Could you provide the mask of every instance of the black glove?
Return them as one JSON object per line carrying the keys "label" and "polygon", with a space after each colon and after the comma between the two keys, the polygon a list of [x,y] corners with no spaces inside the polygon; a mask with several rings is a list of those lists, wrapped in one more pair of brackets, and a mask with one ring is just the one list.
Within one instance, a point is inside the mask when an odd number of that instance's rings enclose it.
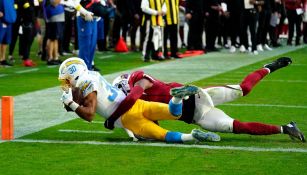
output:
{"label": "black glove", "polygon": [[110,119],[105,120],[104,125],[105,128],[112,130],[114,129],[114,123],[115,121],[109,118]]}
{"label": "black glove", "polygon": [[63,103],[63,107],[65,108],[67,112],[74,112],[69,106]]}

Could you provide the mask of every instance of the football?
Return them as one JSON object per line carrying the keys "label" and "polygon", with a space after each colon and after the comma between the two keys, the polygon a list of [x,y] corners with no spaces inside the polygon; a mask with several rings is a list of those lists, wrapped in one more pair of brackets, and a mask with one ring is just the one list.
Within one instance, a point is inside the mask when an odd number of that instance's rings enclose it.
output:
{"label": "football", "polygon": [[80,88],[72,88],[73,101],[74,101],[80,105],[82,105],[84,101],[83,95],[82,94],[82,90],[81,92]]}

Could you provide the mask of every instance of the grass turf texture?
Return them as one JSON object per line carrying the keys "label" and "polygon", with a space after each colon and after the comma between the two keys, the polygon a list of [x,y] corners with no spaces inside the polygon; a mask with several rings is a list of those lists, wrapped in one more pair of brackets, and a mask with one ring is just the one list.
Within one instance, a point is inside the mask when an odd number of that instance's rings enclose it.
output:
{"label": "grass turf texture", "polygon": [[[0,144],[0,174],[7,174],[282,174],[305,174],[307,161],[306,153],[257,152],[222,150],[213,150],[194,148],[184,148],[102,145],[47,144],[39,143],[20,143],[9,142]],[[307,48],[285,54],[293,58],[293,64],[285,69],[279,70],[268,76],[254,88],[251,94],[232,103],[235,104],[267,104],[301,106],[307,106],[306,84],[307,64],[306,56]],[[290,108],[255,106],[232,106],[223,105],[218,106],[232,117],[244,121],[256,121],[274,124],[285,124],[292,120],[296,121],[303,132],[307,133],[306,108]],[[44,65],[39,65],[39,71],[15,75],[15,71],[25,69],[19,66],[0,70],[0,72],[8,75],[0,78],[0,95],[16,95],[57,85],[57,67],[46,69]],[[83,122],[80,118],[23,137],[23,139],[34,139],[92,141],[113,142],[130,141],[122,130],[116,129],[113,133],[107,134],[79,133],[67,133],[59,132],[60,129],[106,131],[101,124]],[[229,146],[261,147],[268,148],[307,148],[306,144],[290,140],[287,135],[258,136],[225,134],[220,134],[223,141],[216,143],[204,143],[208,145]],[[208,86],[240,83],[246,74],[260,67],[275,58],[269,58],[264,61],[192,83],[203,87]],[[101,68],[103,74],[114,72],[144,65],[141,61],[138,54],[129,54],[125,55],[119,54],[123,57],[118,58],[117,56],[96,61],[97,66]],[[189,125],[179,122],[168,121],[160,122],[163,127],[184,132],[189,132],[198,126]],[[102,121],[97,115],[96,120]]]}

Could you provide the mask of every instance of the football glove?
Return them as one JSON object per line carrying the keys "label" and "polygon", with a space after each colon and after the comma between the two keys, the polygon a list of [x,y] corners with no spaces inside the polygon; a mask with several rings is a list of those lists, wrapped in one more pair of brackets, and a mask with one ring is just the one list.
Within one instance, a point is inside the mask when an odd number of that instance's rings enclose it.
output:
{"label": "football glove", "polygon": [[67,92],[65,90],[62,95],[61,100],[65,105],[69,105],[69,102],[70,104],[73,100],[72,90],[70,87]]}
{"label": "football glove", "polygon": [[106,120],[105,119],[104,126],[106,128],[112,130],[114,129],[114,125],[115,121],[110,118]]}

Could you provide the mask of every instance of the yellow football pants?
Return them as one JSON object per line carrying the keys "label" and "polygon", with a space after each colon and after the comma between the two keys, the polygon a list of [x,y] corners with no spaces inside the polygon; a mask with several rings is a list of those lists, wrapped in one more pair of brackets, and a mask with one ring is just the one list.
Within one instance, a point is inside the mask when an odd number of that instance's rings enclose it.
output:
{"label": "yellow football pants", "polygon": [[169,111],[169,109],[168,104],[161,103],[155,102],[150,102],[141,100],[137,100],[134,106],[121,117],[121,121],[124,127],[130,130],[135,134],[136,134],[145,138],[151,139],[160,140],[164,141],[165,139],[166,133],[169,131],[159,126],[155,123],[152,121],[167,120],[175,120],[179,118],[172,115]]}

